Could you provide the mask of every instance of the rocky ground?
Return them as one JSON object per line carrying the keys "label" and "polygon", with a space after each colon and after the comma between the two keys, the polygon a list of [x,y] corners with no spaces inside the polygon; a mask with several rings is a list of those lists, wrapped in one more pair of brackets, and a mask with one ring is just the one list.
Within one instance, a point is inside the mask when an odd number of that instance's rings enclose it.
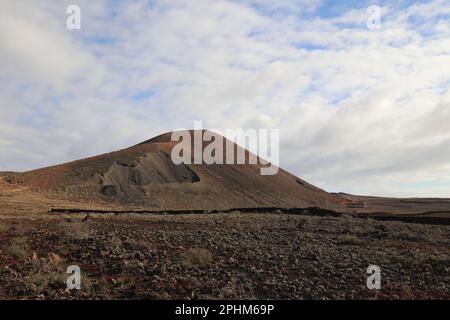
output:
{"label": "rocky ground", "polygon": [[[398,222],[386,222],[348,217],[322,217],[276,214],[230,214],[190,215],[93,215],[86,220],[84,215],[0,217],[0,298],[54,299],[281,299],[450,299],[450,226],[428,225]],[[82,273],[82,290],[67,290],[65,282],[68,276],[65,271],[69,265],[79,265]],[[366,286],[368,265],[378,265],[381,269],[381,290],[369,290]]]}

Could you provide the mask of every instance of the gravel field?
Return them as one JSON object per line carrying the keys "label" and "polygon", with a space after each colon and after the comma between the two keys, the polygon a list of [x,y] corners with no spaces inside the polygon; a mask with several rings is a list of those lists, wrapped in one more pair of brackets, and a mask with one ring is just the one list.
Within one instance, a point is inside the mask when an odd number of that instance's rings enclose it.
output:
{"label": "gravel field", "polygon": [[[186,215],[92,215],[87,220],[83,215],[39,216],[23,218],[0,218],[0,298],[54,299],[450,299],[450,227],[398,222],[385,222],[368,219],[353,218],[347,215],[340,217],[324,217],[278,214],[252,214],[235,212],[228,214]],[[66,269],[70,264],[81,267],[82,285],[81,290],[68,290],[65,283],[68,276]],[[381,290],[369,290],[366,286],[368,265],[378,265],[381,269]]]}

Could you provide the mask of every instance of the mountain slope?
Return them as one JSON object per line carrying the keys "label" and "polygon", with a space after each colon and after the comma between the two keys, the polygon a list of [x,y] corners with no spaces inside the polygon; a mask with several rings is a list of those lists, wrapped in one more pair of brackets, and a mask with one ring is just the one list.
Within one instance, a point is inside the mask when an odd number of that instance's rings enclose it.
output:
{"label": "mountain slope", "polygon": [[[260,175],[261,164],[187,164],[175,165],[170,158],[171,152],[176,143],[171,141],[171,133],[166,133],[130,148],[68,163],[22,173],[9,173],[4,175],[3,182],[23,188],[22,192],[41,195],[46,198],[47,203],[66,201],[83,208],[88,204],[97,206],[173,210],[196,209],[224,209],[240,207],[317,207],[335,210],[342,208],[345,201],[342,197],[325,192],[281,169],[274,175]],[[241,150],[240,146],[234,145],[235,150]],[[251,154],[245,150],[246,159]]]}

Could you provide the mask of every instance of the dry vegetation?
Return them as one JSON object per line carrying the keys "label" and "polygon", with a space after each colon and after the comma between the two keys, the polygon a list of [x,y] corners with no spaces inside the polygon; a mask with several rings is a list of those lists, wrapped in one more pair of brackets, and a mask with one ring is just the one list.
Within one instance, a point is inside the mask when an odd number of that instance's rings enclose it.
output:
{"label": "dry vegetation", "polygon": [[10,228],[6,225],[2,223],[0,223],[0,234],[7,232],[9,229]]}
{"label": "dry vegetation", "polygon": [[190,268],[196,266],[200,267],[209,265],[212,261],[212,258],[211,254],[208,250],[199,248],[191,248],[183,255],[182,259],[182,263],[185,267]]}
{"label": "dry vegetation", "polygon": [[[322,217],[276,214],[250,214],[234,213],[206,215],[95,215],[83,223],[83,216],[69,216],[2,220],[0,224],[5,231],[0,234],[0,298],[67,299],[119,298],[124,299],[214,299],[218,298],[235,299],[273,298],[278,299],[436,299],[449,298],[450,282],[450,226],[410,224],[399,222],[383,222],[370,219],[357,219],[350,217]],[[373,291],[366,288],[366,268],[373,263],[381,267],[382,273],[382,291]],[[79,265],[82,271],[82,290],[69,290],[65,287],[67,265]]]}
{"label": "dry vegetation", "polygon": [[83,223],[80,221],[66,221],[58,224],[56,229],[59,231],[59,235],[60,239],[64,241],[83,240],[90,238],[90,231],[87,223]]}
{"label": "dry vegetation", "polygon": [[27,239],[23,237],[17,237],[10,239],[9,244],[6,248],[5,250],[6,254],[15,259],[22,260],[24,260],[31,255],[31,252],[27,243]]}

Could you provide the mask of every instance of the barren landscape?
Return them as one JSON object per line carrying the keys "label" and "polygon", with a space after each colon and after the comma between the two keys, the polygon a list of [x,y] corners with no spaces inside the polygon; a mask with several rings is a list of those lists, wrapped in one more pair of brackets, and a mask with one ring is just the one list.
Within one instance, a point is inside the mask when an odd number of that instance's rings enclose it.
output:
{"label": "barren landscape", "polygon": [[[244,214],[237,212],[228,214],[190,215],[92,215],[85,223],[83,215],[70,215],[1,219],[0,290],[2,298],[53,299],[310,299],[449,299],[450,231],[449,226],[427,225],[354,218],[348,215],[337,217],[273,214]],[[80,265],[82,272],[82,289],[69,291],[65,284],[67,265]],[[382,273],[382,290],[370,290],[366,288],[367,267],[373,264],[380,266]]]}
{"label": "barren landscape", "polygon": [[[0,298],[5,299],[426,299],[450,299],[450,228],[449,223],[450,199],[399,199],[355,196],[347,194],[332,194],[313,186],[281,169],[275,176],[260,176],[258,170],[261,165],[174,165],[168,156],[173,145],[165,134],[131,148],[67,164],[21,173],[1,173],[0,199]],[[66,286],[68,265],[78,265],[82,273],[82,290],[69,290]],[[378,265],[382,273],[382,290],[369,290],[366,285],[368,265]]]}

